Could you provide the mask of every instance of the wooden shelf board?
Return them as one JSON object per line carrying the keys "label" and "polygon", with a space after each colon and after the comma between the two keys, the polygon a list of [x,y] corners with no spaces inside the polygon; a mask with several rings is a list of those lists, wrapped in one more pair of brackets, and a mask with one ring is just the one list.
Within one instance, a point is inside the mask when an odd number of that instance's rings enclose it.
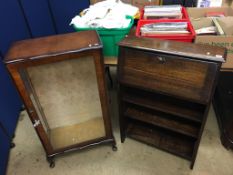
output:
{"label": "wooden shelf board", "polygon": [[182,138],[177,136],[177,137],[170,135],[158,130],[149,128],[148,127],[144,127],[140,125],[136,125],[131,123],[128,127],[127,132],[127,136],[134,139],[152,146],[154,146],[165,151],[184,158],[188,160],[191,160],[194,146],[194,141],[185,139]]}
{"label": "wooden shelf board", "polygon": [[191,125],[190,123],[186,123],[177,121],[170,119],[166,118],[168,117],[158,116],[158,115],[146,112],[136,109],[132,108],[128,108],[125,113],[125,117],[126,116],[133,119],[157,126],[163,128],[188,136],[195,138],[199,137],[198,136],[199,130],[195,125]]}
{"label": "wooden shelf board", "polygon": [[102,117],[98,117],[84,122],[83,123],[79,123],[72,125],[65,126],[56,128],[50,130],[50,134],[49,137],[54,150],[65,148],[71,146],[82,143],[87,141],[105,137],[106,135],[104,128],[104,122]]}
{"label": "wooden shelf board", "polygon": [[202,122],[202,118],[201,120],[203,114],[199,111],[194,110],[187,108],[182,107],[177,105],[177,104],[168,103],[167,101],[159,100],[154,99],[152,100],[148,98],[142,98],[134,96],[130,96],[129,94],[125,94],[123,98],[123,101],[134,104],[142,106],[150,109],[154,109],[159,111],[171,114],[176,115],[189,120],[201,123]]}

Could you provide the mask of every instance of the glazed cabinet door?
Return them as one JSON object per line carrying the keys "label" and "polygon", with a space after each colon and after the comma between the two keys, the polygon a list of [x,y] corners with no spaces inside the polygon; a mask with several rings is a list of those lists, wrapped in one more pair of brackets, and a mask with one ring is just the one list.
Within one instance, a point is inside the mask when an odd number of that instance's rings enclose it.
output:
{"label": "glazed cabinet door", "polygon": [[19,69],[20,75],[28,97],[30,98],[27,106],[34,126],[39,133],[46,149],[52,152],[86,143],[91,142],[97,139],[105,138],[107,133],[104,122],[103,113],[101,98],[99,88],[102,84],[97,76],[99,65],[97,66],[94,58],[90,56],[86,57],[82,57],[77,59],[72,59],[55,62],[51,62],[47,64],[32,65],[32,64]]}
{"label": "glazed cabinet door", "polygon": [[38,38],[16,42],[12,46],[8,52],[4,60],[18,90],[22,98],[30,118],[44,148],[51,167],[54,167],[53,157],[59,154],[90,147],[101,144],[111,144],[113,150],[116,150],[116,143],[112,133],[109,109],[109,102],[105,79],[104,63],[102,53],[102,44],[96,31],[85,31]]}

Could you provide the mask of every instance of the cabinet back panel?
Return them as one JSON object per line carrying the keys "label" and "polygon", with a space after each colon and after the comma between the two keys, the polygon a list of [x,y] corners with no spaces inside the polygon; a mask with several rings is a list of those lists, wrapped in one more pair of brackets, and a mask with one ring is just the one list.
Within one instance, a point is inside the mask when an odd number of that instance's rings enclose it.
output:
{"label": "cabinet back panel", "polygon": [[94,62],[92,57],[87,57],[85,58],[76,59],[31,67],[27,68],[27,73],[36,99],[34,103],[37,105],[37,114],[40,109],[40,118],[44,117],[44,125],[48,125],[47,134],[48,134],[52,144],[55,149],[64,147],[90,140],[100,138],[106,136],[105,131],[99,95],[96,75]]}
{"label": "cabinet back panel", "polygon": [[189,102],[182,100],[159,94],[157,94],[139,89],[127,87],[123,86],[125,87],[122,87],[123,91],[123,96],[124,94],[123,100],[126,101],[146,107],[155,110],[157,110],[182,117],[192,121],[201,122],[204,113],[205,107],[204,105],[196,104],[198,103]]}

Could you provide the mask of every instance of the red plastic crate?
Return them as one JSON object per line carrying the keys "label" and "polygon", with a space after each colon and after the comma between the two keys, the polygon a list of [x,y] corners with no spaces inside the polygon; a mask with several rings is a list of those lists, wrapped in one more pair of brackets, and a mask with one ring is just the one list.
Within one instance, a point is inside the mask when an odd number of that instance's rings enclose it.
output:
{"label": "red plastic crate", "polygon": [[[139,37],[157,38],[171,40],[186,42],[192,42],[194,40],[195,36],[195,32],[191,23],[189,20],[175,19],[170,20],[166,19],[161,19],[157,20],[139,20],[137,25],[136,32],[136,36]],[[191,33],[185,34],[168,34],[164,35],[156,34],[148,36],[141,36],[140,28],[144,25],[147,24],[156,23],[160,23],[162,22],[187,22],[188,24],[188,31]]]}
{"label": "red plastic crate", "polygon": [[[181,12],[182,10],[182,19],[187,20],[189,20],[189,17],[185,7],[182,7]],[[151,19],[144,19],[144,10],[143,8],[140,12],[140,20],[153,20]],[[156,20],[158,19],[153,19]],[[164,19],[163,17],[162,19]]]}

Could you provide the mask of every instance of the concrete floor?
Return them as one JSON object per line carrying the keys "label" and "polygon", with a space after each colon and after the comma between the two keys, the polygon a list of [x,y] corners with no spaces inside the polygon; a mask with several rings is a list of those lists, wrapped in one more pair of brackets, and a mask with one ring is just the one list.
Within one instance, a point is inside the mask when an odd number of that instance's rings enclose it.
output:
{"label": "concrete floor", "polygon": [[125,143],[121,144],[120,139],[118,123],[118,117],[116,107],[116,97],[115,88],[110,92],[112,100],[112,116],[114,135],[117,142],[118,149],[117,153],[112,151],[111,146],[105,145],[98,146],[90,149],[69,153],[56,158],[56,168],[50,169],[45,157],[45,153],[39,140],[25,111],[21,113],[18,125],[16,131],[16,135],[14,140],[16,147],[11,150],[7,175],[78,175],[102,175],[106,174],[117,175],[185,175],[233,175],[233,152],[227,150],[221,145],[219,137],[219,132],[215,115],[212,107],[210,110],[197,156],[193,171],[189,169],[190,162],[157,149],[138,142],[134,140],[127,138]]}

